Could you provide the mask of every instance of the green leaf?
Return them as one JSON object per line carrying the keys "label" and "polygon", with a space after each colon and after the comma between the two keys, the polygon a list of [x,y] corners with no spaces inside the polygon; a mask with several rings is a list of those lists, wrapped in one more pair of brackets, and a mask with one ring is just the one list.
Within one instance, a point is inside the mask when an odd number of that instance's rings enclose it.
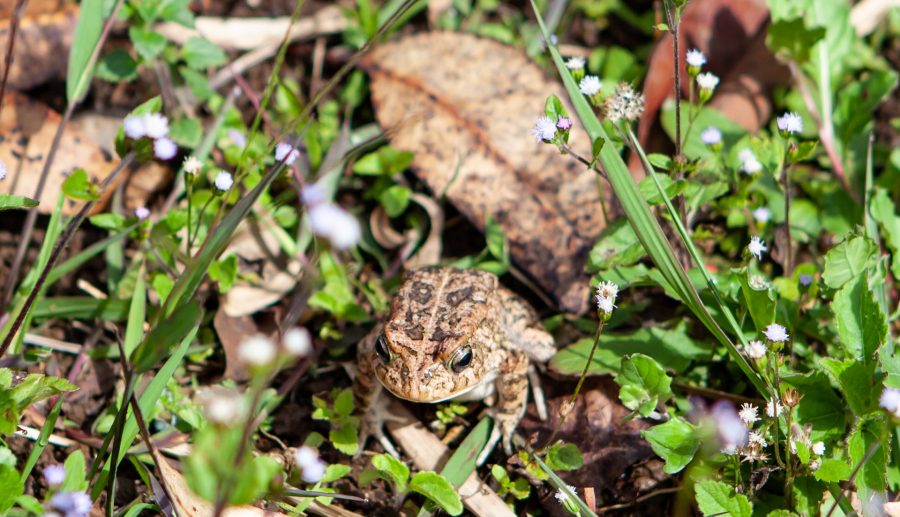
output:
{"label": "green leaf", "polygon": [[509,246],[500,223],[488,215],[485,224],[485,234],[487,249],[493,257],[501,261],[504,265],[508,266],[510,262],[509,256],[510,256]]}
{"label": "green leaf", "polygon": [[832,358],[820,358],[819,362],[825,370],[837,383],[853,413],[858,416],[865,415],[876,407],[875,398],[880,382],[875,375],[875,363],[864,363],[858,360],[846,359],[842,361]]}
{"label": "green leaf", "polygon": [[453,485],[443,477],[434,472],[428,471],[416,473],[412,478],[409,487],[411,491],[421,494],[436,504],[449,514],[454,516],[462,514],[463,508],[461,500]]}
{"label": "green leaf", "polygon": [[759,281],[752,278],[748,267],[742,274],[737,274],[741,287],[741,291],[745,302],[757,331],[762,332],[767,326],[775,321],[775,316],[776,304],[768,285],[762,286],[758,286]]}
{"label": "green leaf", "polygon": [[793,19],[775,21],[769,26],[766,43],[772,51],[786,58],[802,64],[809,60],[812,47],[825,37],[826,32],[824,28],[818,27],[808,28],[802,17]]}
{"label": "green leaf", "polygon": [[400,494],[405,493],[410,473],[408,466],[399,460],[387,454],[380,454],[372,458],[372,464],[377,470],[381,477],[391,482],[394,487],[395,493]]}
{"label": "green leaf", "polygon": [[798,422],[802,427],[807,425],[811,427],[810,437],[812,441],[838,439],[843,436],[847,417],[843,402],[835,393],[826,375],[822,372],[812,372],[805,374],[784,374],[782,380],[786,385],[796,388],[803,396],[795,410]]}
{"label": "green leaf", "polygon": [[352,467],[348,465],[338,464],[330,464],[326,469],[325,473],[319,483],[325,484],[330,483],[347,475],[352,471]]}
{"label": "green leaf", "polygon": [[4,513],[11,508],[16,501],[18,497],[24,493],[24,480],[21,480],[18,471],[14,466],[2,465],[0,468],[0,513]]}
{"label": "green leaf", "polygon": [[99,195],[97,187],[90,182],[87,172],[83,169],[79,168],[72,172],[64,181],[62,187],[62,191],[67,197],[78,200],[91,201],[98,199]]}
{"label": "green leaf", "polygon": [[111,231],[118,231],[125,227],[126,221],[125,217],[120,214],[108,213],[102,213],[90,217],[89,220],[93,225],[99,228]]}
{"label": "green leaf", "polygon": [[545,102],[545,115],[553,121],[556,122],[559,117],[566,117],[568,116],[562,101],[555,95],[550,95]]}
{"label": "green leaf", "polygon": [[150,29],[132,25],[129,29],[129,36],[138,54],[144,61],[151,61],[157,57],[164,49],[167,43],[166,38],[161,34]]}
{"label": "green leaf", "polygon": [[666,462],[663,470],[668,474],[674,474],[682,470],[693,458],[700,444],[697,434],[693,426],[681,417],[674,417],[668,421],[641,432],[642,437],[649,442],[654,452]]}
{"label": "green leaf", "polygon": [[874,220],[877,221],[885,238],[886,244],[890,251],[892,256],[891,261],[891,271],[895,278],[900,278],[900,217],[897,216],[897,210],[887,191],[877,186],[870,201],[870,212]]}
{"label": "green leaf", "polygon": [[577,470],[583,466],[584,460],[581,452],[575,444],[571,443],[554,443],[548,451],[546,458],[546,462],[549,467],[555,471],[566,471]]}
{"label": "green leaf", "polygon": [[791,487],[794,501],[794,507],[800,515],[806,516],[819,515],[819,507],[824,491],[824,485],[810,476],[802,476],[794,479]]}
{"label": "green leaf", "polygon": [[137,78],[137,64],[128,52],[122,49],[116,49],[111,52],[102,58],[98,63],[96,71],[96,76],[101,79],[114,83],[123,82],[130,82]]}
{"label": "green leaf", "polygon": [[338,318],[354,321],[365,321],[370,318],[364,309],[357,303],[348,276],[342,265],[329,253],[321,253],[320,258],[320,272],[326,284],[318,291],[313,294],[309,301],[310,306],[328,311]]}
{"label": "green leaf", "polygon": [[203,134],[203,130],[199,120],[185,116],[177,118],[170,124],[170,136],[179,146],[192,148],[196,147],[200,144]]}
{"label": "green leaf", "polygon": [[887,453],[885,449],[885,443],[882,438],[886,435],[887,430],[883,417],[877,414],[871,417],[862,419],[850,434],[847,448],[852,465],[862,465],[855,479],[861,501],[868,501],[874,493],[883,492],[887,487]]}
{"label": "green leaf", "polygon": [[888,330],[886,320],[873,292],[868,285],[868,275],[861,274],[849,280],[835,295],[832,306],[834,312],[840,345],[848,356],[865,363],[873,361],[875,353],[888,339]]}
{"label": "green leaf", "polygon": [[409,188],[403,185],[394,185],[382,191],[379,196],[379,201],[388,216],[392,218],[397,217],[403,213],[408,206],[412,192]]}
{"label": "green leaf", "polygon": [[642,259],[646,254],[626,218],[618,218],[606,227],[600,235],[590,253],[586,269],[591,272],[631,265]]}
{"label": "green leaf", "polygon": [[159,360],[168,355],[175,346],[179,342],[199,325],[202,317],[202,310],[196,301],[191,301],[186,304],[174,315],[164,320],[151,330],[143,342],[134,352],[131,359],[135,373],[142,373],[154,368]]}
{"label": "green leaf", "polygon": [[487,443],[491,432],[491,418],[482,418],[460,444],[447,461],[442,469],[441,474],[457,488],[461,486],[477,466],[476,462],[479,454]]}
{"label": "green leaf", "polygon": [[82,0],[80,8],[78,21],[76,25],[69,57],[66,82],[66,92],[67,102],[71,104],[80,100],[88,89],[92,72],[89,68],[91,64],[91,55],[94,49],[98,45],[102,33],[104,0]]}
{"label": "green leaf", "polygon": [[853,237],[843,241],[828,251],[825,257],[825,268],[822,278],[826,285],[834,289],[839,289],[849,281],[861,275],[868,266],[874,259],[879,247],[867,237]]}
{"label": "green leaf", "polygon": [[358,433],[356,427],[348,423],[346,423],[330,430],[329,434],[329,438],[335,448],[339,451],[350,456],[356,454],[359,446],[358,441]]}
{"label": "green leaf", "polygon": [[13,401],[17,404],[20,412],[35,403],[63,393],[70,392],[78,390],[78,387],[68,382],[66,379],[38,374],[30,374],[9,392]]}
{"label": "green leaf", "polygon": [[60,488],[61,491],[82,491],[88,489],[88,483],[86,477],[86,464],[84,456],[80,450],[76,450],[67,457],[64,464],[66,473],[65,479]]}
{"label": "green leaf", "polygon": [[836,483],[849,480],[851,474],[852,468],[846,461],[832,458],[826,458],[821,461],[819,468],[815,471],[814,476],[817,480],[830,483]]}
{"label": "green leaf", "polygon": [[619,397],[627,409],[637,411],[642,417],[647,417],[661,404],[668,400],[672,396],[671,387],[671,379],[660,365],[651,357],[640,354],[636,354],[623,358],[620,371],[615,378],[615,382],[621,387]]}
{"label": "green leaf", "polygon": [[232,254],[227,257],[219,260],[212,263],[208,273],[211,280],[216,281],[219,285],[219,292],[226,293],[230,290],[237,278],[238,272],[238,260],[236,254]]}
{"label": "green leaf", "polygon": [[184,45],[181,52],[182,56],[189,67],[199,70],[219,66],[225,63],[227,59],[225,52],[207,39],[200,37],[191,37]]}
{"label": "green leaf", "polygon": [[704,516],[717,515],[735,517],[750,517],[752,513],[752,506],[745,495],[736,493],[732,487],[724,483],[716,481],[704,481],[696,484],[695,489],[696,499],[700,510]]}
{"label": "green leaf", "polygon": [[39,202],[33,199],[23,196],[7,194],[0,194],[0,211],[14,209],[35,207],[39,205]]}
{"label": "green leaf", "polygon": [[349,417],[354,412],[354,403],[353,394],[351,389],[343,389],[336,395],[333,408],[336,415],[341,418]]}

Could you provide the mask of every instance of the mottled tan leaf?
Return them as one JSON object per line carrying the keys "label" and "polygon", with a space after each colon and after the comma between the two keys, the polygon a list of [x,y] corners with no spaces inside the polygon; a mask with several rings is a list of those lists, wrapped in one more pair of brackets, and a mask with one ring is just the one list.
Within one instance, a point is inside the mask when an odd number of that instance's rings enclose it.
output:
{"label": "mottled tan leaf", "polygon": [[[23,95],[12,92],[5,95],[3,111],[0,115],[0,159],[8,168],[8,177],[0,183],[0,192],[33,197],[40,177],[44,162],[61,119],[60,115],[48,107]],[[38,210],[45,213],[53,212],[65,175],[78,168],[83,168],[94,183],[99,183],[109,175],[119,162],[112,154],[103,150],[87,136],[68,126],[64,131],[57,154],[48,176]],[[95,205],[95,211],[100,209],[114,189],[110,186],[103,191],[104,199]],[[74,213],[80,205],[68,201],[64,207],[66,213]]]}
{"label": "mottled tan leaf", "polygon": [[[538,281],[568,311],[583,312],[587,305],[589,284],[583,267],[592,244],[605,225],[595,174],[569,157],[561,156],[553,146],[536,143],[530,132],[536,118],[542,114],[546,97],[552,93],[565,100],[561,87],[550,79],[518,49],[471,35],[448,32],[432,32],[407,37],[378,47],[362,62],[372,79],[371,90],[379,122],[387,132],[393,146],[415,153],[414,169],[437,195],[446,194],[452,203],[482,231],[488,214],[500,223],[509,241],[513,260]],[[569,143],[582,154],[590,155],[590,143],[585,133],[575,127]]]}
{"label": "mottled tan leaf", "polygon": [[[67,59],[79,11],[77,5],[69,5],[54,9],[56,2],[37,2],[37,7],[44,3],[44,9],[30,10],[32,2],[28,2],[26,10],[20,22],[17,30],[12,63],[9,71],[8,86],[20,90],[25,90],[52,80],[66,77]],[[3,19],[0,15],[0,46],[5,59],[6,47],[11,26],[11,19]],[[17,2],[0,2],[0,14]]]}

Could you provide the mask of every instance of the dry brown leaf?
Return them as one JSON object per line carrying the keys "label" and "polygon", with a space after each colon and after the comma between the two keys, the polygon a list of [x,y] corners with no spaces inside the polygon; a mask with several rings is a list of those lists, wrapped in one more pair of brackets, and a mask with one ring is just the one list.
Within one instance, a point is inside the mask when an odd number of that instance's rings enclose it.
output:
{"label": "dry brown leaf", "polygon": [[[39,85],[54,79],[66,77],[67,60],[59,57],[68,55],[79,11],[77,5],[68,5],[61,9],[54,8],[51,12],[40,9],[33,11],[27,9],[17,29],[12,62],[9,72],[8,85],[13,88],[23,90]],[[4,57],[10,31],[11,19],[0,20],[0,43]],[[6,7],[16,4],[11,2],[1,2],[0,13],[4,12]],[[44,8],[50,8],[55,6],[45,4]],[[51,5],[57,2],[43,2]]]}
{"label": "dry brown leaf", "polygon": [[[214,505],[191,492],[182,474],[164,457],[159,457],[160,462],[158,465],[160,472],[161,479],[171,497],[174,508],[178,516],[195,517],[214,515]],[[226,517],[287,517],[287,515],[280,512],[273,512],[250,506],[229,507],[222,513]]]}
{"label": "dry brown leaf", "polygon": [[[591,247],[605,223],[594,174],[550,145],[535,142],[530,131],[549,94],[567,98],[559,85],[551,80],[519,50],[488,39],[452,32],[432,32],[407,37],[378,47],[362,61],[372,80],[371,89],[378,119],[394,146],[415,153],[414,169],[436,194],[445,193],[457,208],[482,230],[488,215],[500,223],[510,243],[512,257],[570,312],[584,312],[590,287],[583,267]],[[588,156],[591,152],[588,137],[578,128],[573,128],[570,145]]]}
{"label": "dry brown leaf", "polygon": [[[34,196],[44,162],[61,119],[60,115],[48,107],[21,94],[10,92],[3,99],[4,105],[0,119],[0,160],[7,166],[9,176],[0,185],[0,192],[30,197]],[[107,177],[118,163],[112,154],[97,146],[89,137],[70,127],[65,127],[55,159],[50,170],[38,210],[43,213],[53,212],[66,174],[78,168],[85,169],[92,181],[98,183]],[[104,198],[93,207],[95,212],[101,209],[114,189],[112,185],[103,192]],[[68,200],[64,206],[64,213],[73,214],[80,205]]]}
{"label": "dry brown leaf", "polygon": [[238,357],[238,348],[244,340],[258,332],[258,328],[252,318],[247,315],[236,317],[229,316],[224,309],[220,308],[213,319],[214,327],[221,342],[225,355],[226,367],[223,378],[238,381],[243,381],[249,378],[248,372]]}
{"label": "dry brown leaf", "polygon": [[[765,44],[768,10],[765,0],[696,0],[689,3],[682,18],[680,29],[679,65],[682,71],[681,89],[683,98],[688,98],[690,79],[685,72],[684,57],[687,49],[696,48],[704,52],[708,60],[704,70],[715,74],[722,80],[709,104],[752,133],[769,120],[772,109],[770,97],[772,87],[789,82],[788,70],[779,63]],[[671,147],[670,139],[663,132],[657,121],[657,115],[665,100],[672,97],[674,88],[673,43],[671,34],[665,34],[652,54],[644,87],[646,107],[640,121],[638,136],[643,146],[649,151],[664,151]],[[640,162],[633,156],[630,164],[633,169],[640,169]]]}
{"label": "dry brown leaf", "polygon": [[[43,14],[48,14],[55,13],[66,7],[66,0],[30,0],[25,3],[25,7],[23,15],[26,17]],[[4,20],[11,17],[16,7],[18,2],[14,0],[7,0],[0,2],[0,20]]]}

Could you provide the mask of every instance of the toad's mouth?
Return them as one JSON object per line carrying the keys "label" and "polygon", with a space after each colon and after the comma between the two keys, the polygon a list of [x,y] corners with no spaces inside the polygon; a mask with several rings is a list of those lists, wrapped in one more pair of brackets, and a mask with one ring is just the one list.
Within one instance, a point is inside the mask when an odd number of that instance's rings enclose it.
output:
{"label": "toad's mouth", "polygon": [[462,397],[478,387],[480,384],[469,386],[445,396],[437,396],[431,397],[426,393],[419,392],[414,395],[398,393],[385,383],[384,383],[379,376],[379,380],[385,389],[398,398],[412,402],[419,403],[441,403],[458,397]]}

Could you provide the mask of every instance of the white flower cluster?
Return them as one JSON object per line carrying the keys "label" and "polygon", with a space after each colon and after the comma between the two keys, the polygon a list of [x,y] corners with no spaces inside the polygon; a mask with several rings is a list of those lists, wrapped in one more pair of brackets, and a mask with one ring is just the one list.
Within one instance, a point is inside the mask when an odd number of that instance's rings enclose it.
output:
{"label": "white flower cluster", "polygon": [[686,54],[686,61],[689,67],[694,67],[699,68],[703,66],[707,61],[705,56],[701,50],[695,49],[689,49]]}
{"label": "white flower cluster", "polygon": [[757,258],[757,260],[761,260],[761,256],[763,252],[767,251],[764,241],[758,236],[752,236],[750,242],[747,247],[749,253]]}
{"label": "white flower cluster", "polygon": [[776,119],[776,125],[780,132],[787,134],[796,134],[802,132],[803,128],[803,122],[801,117],[795,112],[787,112]]}
{"label": "white flower cluster", "polygon": [[296,466],[301,469],[301,478],[308,483],[316,483],[321,480],[325,473],[327,466],[319,457],[315,450],[307,446],[302,446],[295,453],[294,458]]}
{"label": "white flower cluster", "polygon": [[153,145],[154,155],[161,160],[170,160],[176,156],[178,148],[174,141],[168,137],[169,131],[169,123],[167,118],[160,113],[149,113],[144,115],[131,115],[125,118],[123,123],[125,135],[132,140],[139,140],[146,137],[154,140]]}
{"label": "white flower cluster", "polygon": [[54,494],[50,500],[50,504],[53,509],[61,513],[66,517],[87,517],[92,509],[93,504],[89,495],[82,491],[74,491],[72,492],[62,492]]}
{"label": "white flower cluster", "polygon": [[618,292],[618,286],[612,282],[606,281],[598,284],[595,297],[599,312],[600,311],[607,315],[611,314],[616,306],[615,303]]}
{"label": "white flower cluster", "polygon": [[740,162],[740,171],[749,175],[755,174],[762,171],[763,167],[762,163],[758,159],[751,149],[746,148],[739,151],[738,158]]}
{"label": "white flower cluster", "polygon": [[301,194],[301,198],[307,207],[311,229],[316,235],[328,239],[335,248],[342,250],[348,249],[356,245],[361,237],[361,228],[356,218],[348,212],[339,206],[326,200],[324,189],[314,184],[305,187]]}
{"label": "white flower cluster", "polygon": [[[263,366],[271,364],[277,358],[279,350],[273,340],[261,334],[255,334],[243,341],[238,348],[238,357],[244,364],[255,366]],[[281,341],[281,349],[289,355],[297,357],[302,357],[308,355],[312,352],[312,340],[310,332],[302,327],[296,327],[285,332]]]}

